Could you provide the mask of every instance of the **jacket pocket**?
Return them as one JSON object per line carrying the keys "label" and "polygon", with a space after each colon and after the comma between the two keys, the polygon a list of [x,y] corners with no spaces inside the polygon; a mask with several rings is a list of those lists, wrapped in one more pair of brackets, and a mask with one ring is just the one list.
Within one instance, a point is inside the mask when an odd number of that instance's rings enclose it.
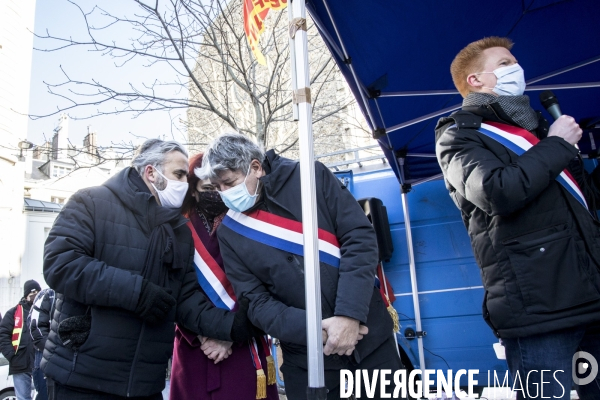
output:
{"label": "jacket pocket", "polygon": [[30,356],[29,351],[34,351],[29,349],[26,347],[22,348],[19,348],[16,354],[11,358],[10,363],[10,370],[16,373],[26,372],[29,368],[28,364]]}
{"label": "jacket pocket", "polygon": [[575,236],[572,231],[565,225],[559,225],[524,235],[504,242],[507,253],[521,293],[526,313],[531,314],[548,313],[562,310],[600,299],[600,294],[591,280],[587,271],[589,259],[584,251],[578,251]]}

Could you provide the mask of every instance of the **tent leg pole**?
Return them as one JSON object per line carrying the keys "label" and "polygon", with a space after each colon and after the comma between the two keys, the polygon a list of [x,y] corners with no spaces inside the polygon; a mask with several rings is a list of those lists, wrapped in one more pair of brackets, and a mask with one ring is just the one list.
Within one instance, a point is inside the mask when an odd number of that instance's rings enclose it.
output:
{"label": "tent leg pole", "polygon": [[405,226],[407,245],[409,260],[409,264],[411,284],[413,303],[417,335],[419,360],[421,372],[426,368],[425,364],[422,331],[420,309],[417,283],[416,270],[410,218],[408,205],[407,192],[403,189],[401,194],[402,198],[403,211],[404,215]]}
{"label": "tent leg pole", "polygon": [[[310,97],[305,94],[310,92],[307,34],[305,30],[299,29],[296,33],[294,41],[297,92],[304,95],[295,97],[298,104],[298,125],[300,161],[302,219],[304,247],[305,289],[307,334],[308,385],[307,390],[307,400],[326,400],[327,394],[324,379],[324,364],[323,355],[320,270],[318,246],[315,170],[313,147],[312,116],[312,107],[310,101]],[[292,4],[294,18],[306,18],[305,0],[294,0]]]}
{"label": "tent leg pole", "polygon": [[[295,91],[297,90],[297,83],[296,64],[295,43],[294,39],[290,37],[289,40],[290,53],[291,71],[291,78],[292,90]],[[293,121],[298,121],[299,118],[298,113],[298,104],[292,103],[292,115]],[[293,14],[293,8],[291,5],[287,7],[288,17],[288,22],[290,25],[294,17]]]}

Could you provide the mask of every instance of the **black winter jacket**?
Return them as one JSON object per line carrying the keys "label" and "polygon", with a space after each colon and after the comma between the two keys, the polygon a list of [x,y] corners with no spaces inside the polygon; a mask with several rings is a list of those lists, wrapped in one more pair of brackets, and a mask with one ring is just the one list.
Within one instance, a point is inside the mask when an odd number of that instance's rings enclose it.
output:
{"label": "black winter jacket", "polygon": [[[180,257],[185,267],[176,269],[164,263],[162,268],[168,268],[167,289],[178,302],[163,322],[157,325],[147,324],[134,313],[142,286],[142,273],[155,213],[159,206],[135,169],[126,168],[101,186],[84,189],[74,194],[58,216],[46,241],[44,263],[44,274],[46,281],[56,292],[56,306],[42,364],[45,374],[61,384],[130,397],[153,395],[163,390],[168,360],[172,354],[175,322],[195,333],[224,340],[231,340],[221,332],[230,332],[234,314],[214,307],[201,292],[192,263],[193,255],[192,237],[183,217],[170,221],[175,234],[179,251],[173,257]],[[59,324],[67,318],[87,314],[91,314],[91,330],[85,343],[77,350],[65,347],[57,333]]]}
{"label": "black winter jacket", "polygon": [[[359,320],[369,328],[369,333],[359,342],[354,353],[354,361],[359,361],[368,355],[392,335],[393,325],[379,292],[374,286],[374,277],[378,260],[376,236],[372,227],[361,208],[353,197],[324,165],[315,162],[318,227],[335,234],[340,242],[342,258],[339,269],[322,262],[320,270],[322,313],[323,319],[335,316],[346,316]],[[246,296],[250,301],[248,316],[256,326],[281,341],[284,354],[284,362],[306,369],[306,327],[304,273],[304,261],[302,257],[242,237],[223,224],[217,230],[226,272],[238,296]],[[278,156],[271,150],[267,154],[263,167],[267,173],[261,179],[263,186],[259,200],[253,209],[259,208],[280,216],[302,222],[300,194],[300,171],[298,163]],[[342,368],[344,364],[340,357],[326,356],[325,368]]]}
{"label": "black winter jacket", "polygon": [[[485,291],[483,310],[484,317],[497,336],[505,338],[522,337],[591,323],[600,320],[600,231],[596,220],[555,179],[576,157],[577,149],[560,137],[546,137],[547,123],[542,122],[536,134],[543,139],[520,157],[497,142],[481,134],[477,130],[483,120],[512,123],[507,117],[500,118],[501,112],[495,104],[453,113],[450,117],[440,119],[436,128],[436,154],[452,199],[461,211],[463,220],[469,234],[475,258],[480,268]],[[580,176],[578,182],[582,183],[588,176]],[[590,205],[596,199],[587,199]]]}
{"label": "black winter jacket", "polygon": [[43,351],[50,329],[50,324],[55,303],[55,294],[54,290],[50,288],[46,288],[37,294],[28,317],[29,327],[29,331],[35,347],[38,351]]}
{"label": "black winter jacket", "polygon": [[16,355],[12,343],[12,338],[14,326],[14,317],[16,306],[7,311],[0,323],[0,351],[9,362],[9,375],[30,372],[33,370],[35,353],[31,337],[30,338],[27,317],[32,306],[23,298],[19,303],[23,308],[23,316],[24,322],[18,349]]}

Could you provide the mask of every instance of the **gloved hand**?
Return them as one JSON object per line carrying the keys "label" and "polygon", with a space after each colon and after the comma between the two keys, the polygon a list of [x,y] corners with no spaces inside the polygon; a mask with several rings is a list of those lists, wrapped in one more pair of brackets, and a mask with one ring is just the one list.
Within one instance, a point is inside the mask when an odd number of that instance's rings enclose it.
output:
{"label": "gloved hand", "polygon": [[87,311],[85,315],[80,315],[67,318],[59,323],[57,330],[58,336],[64,346],[73,350],[76,351],[84,344],[88,337],[91,330],[91,315]]}
{"label": "gloved hand", "polygon": [[136,314],[150,324],[157,324],[165,318],[171,309],[176,303],[175,299],[161,287],[145,279],[143,279],[141,291],[139,300],[135,310]]}
{"label": "gloved hand", "polygon": [[238,309],[235,313],[231,331],[231,338],[233,342],[242,342],[248,340],[254,336],[254,331],[253,326],[247,316],[247,313],[249,305],[249,300],[245,297],[241,297],[238,301]]}

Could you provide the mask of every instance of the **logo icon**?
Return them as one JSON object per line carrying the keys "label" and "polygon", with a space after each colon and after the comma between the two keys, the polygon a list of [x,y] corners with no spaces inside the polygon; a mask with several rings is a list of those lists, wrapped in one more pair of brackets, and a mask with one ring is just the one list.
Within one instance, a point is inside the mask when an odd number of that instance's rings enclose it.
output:
{"label": "logo icon", "polygon": [[[574,355],[572,359],[572,373],[573,381],[578,385],[586,385],[590,383],[595,379],[598,374],[598,363],[596,359],[590,353],[583,351],[577,351]],[[579,375],[585,374],[589,369],[589,374],[584,378],[580,378]],[[586,361],[578,361],[582,359]]]}

